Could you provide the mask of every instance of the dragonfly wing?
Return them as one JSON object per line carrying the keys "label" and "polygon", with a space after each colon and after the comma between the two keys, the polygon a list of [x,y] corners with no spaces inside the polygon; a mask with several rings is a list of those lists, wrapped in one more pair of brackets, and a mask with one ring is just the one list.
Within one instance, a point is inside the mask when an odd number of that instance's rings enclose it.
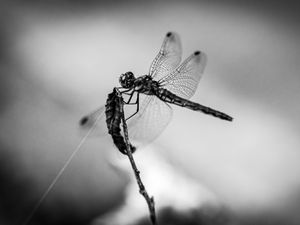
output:
{"label": "dragonfly wing", "polygon": [[81,131],[85,131],[91,129],[94,125],[95,127],[91,135],[92,136],[102,136],[106,134],[108,134],[108,132],[106,124],[105,105],[104,105],[99,108],[91,113],[81,118],[80,122],[79,122]]}
{"label": "dragonfly wing", "polygon": [[154,96],[149,96],[141,94],[140,99],[140,103],[139,112],[135,116],[128,120],[129,138],[134,145],[145,145],[151,142],[159,136],[163,130],[164,130],[171,120],[172,116],[172,108],[166,103],[160,100]]}
{"label": "dragonfly wing", "polygon": [[150,66],[149,75],[158,80],[164,77],[170,73],[177,67],[181,60],[182,49],[180,39],[178,34],[174,32],[168,32],[166,35],[160,50]]}
{"label": "dragonfly wing", "polygon": [[[127,121],[130,141],[134,144],[141,145],[147,144],[157,138],[166,127],[169,123],[172,117],[172,110],[170,106],[166,103],[160,100],[155,96],[150,96],[142,94],[140,96],[140,104],[139,111],[137,114]],[[94,126],[95,126],[91,136],[103,136],[108,134],[107,126],[106,123],[105,106],[103,106],[91,113],[83,117],[80,121],[80,127],[82,131],[86,131]]]}
{"label": "dragonfly wing", "polygon": [[162,86],[178,96],[188,99],[193,96],[197,88],[205,68],[207,60],[207,57],[205,53],[198,51],[196,51],[185,60],[173,71],[168,75],[164,77],[159,81]]}

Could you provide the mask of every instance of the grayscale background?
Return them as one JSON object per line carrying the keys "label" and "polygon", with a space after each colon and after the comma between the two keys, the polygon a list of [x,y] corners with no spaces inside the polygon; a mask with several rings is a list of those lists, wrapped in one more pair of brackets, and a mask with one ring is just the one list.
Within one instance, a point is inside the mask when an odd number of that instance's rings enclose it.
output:
{"label": "grayscale background", "polygon": [[[1,124],[0,137],[0,224],[21,224],[79,142],[83,135],[78,128],[78,121],[85,114],[104,104],[108,93],[117,85],[119,74],[132,70],[137,75],[146,75],[151,62],[160,48],[164,35],[169,31],[176,31],[181,36],[184,58],[197,49],[203,51],[208,55],[208,64],[198,89],[192,100],[225,112],[234,117],[233,124],[175,106],[172,122],[152,145],[151,150],[175,161],[174,166],[213,194],[237,224],[299,224],[300,194],[300,103],[300,27],[299,4],[290,1],[92,1],[1,1],[0,6],[0,120]],[[87,141],[43,203],[32,220],[32,224],[90,224],[97,218],[119,205],[125,197],[124,190],[129,181],[127,173],[120,173],[111,167],[110,159],[115,156],[121,158],[110,139],[91,138]],[[147,157],[148,151],[141,149],[139,153]],[[151,182],[162,183],[154,178]]]}

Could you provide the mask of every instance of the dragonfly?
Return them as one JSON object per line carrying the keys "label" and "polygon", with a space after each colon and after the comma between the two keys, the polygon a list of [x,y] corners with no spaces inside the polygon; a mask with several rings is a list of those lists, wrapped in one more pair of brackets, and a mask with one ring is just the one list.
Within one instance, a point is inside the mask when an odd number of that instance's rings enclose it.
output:
{"label": "dragonfly", "polygon": [[[196,91],[206,65],[207,57],[205,53],[197,50],[193,53],[181,63],[182,50],[180,38],[176,32],[168,32],[164,39],[161,47],[150,67],[148,74],[137,77],[130,71],[120,75],[119,79],[120,87],[116,87],[122,96],[127,96],[127,100],[123,100],[124,106],[131,105],[135,106],[135,111],[125,119],[128,126],[129,139],[136,143],[145,144],[151,142],[159,136],[171,121],[173,111],[171,107],[171,104],[197,111],[210,115],[223,120],[232,121],[232,117],[222,112],[189,100],[193,96]],[[90,129],[97,121],[96,129],[98,134],[107,134],[107,125],[106,116],[113,116],[107,112],[110,104],[106,104],[89,114],[83,117],[80,121],[81,128],[86,129]]]}
{"label": "dragonfly", "polygon": [[[134,106],[135,110],[126,120],[130,142],[129,145],[133,153],[136,149],[135,146],[148,144],[158,137],[171,121],[173,111],[171,107],[171,104],[186,108],[219,118],[223,120],[232,121],[232,117],[222,112],[189,100],[195,93],[205,68],[207,60],[206,54],[200,51],[195,51],[181,63],[182,50],[181,43],[179,36],[176,32],[168,32],[165,37],[161,47],[150,67],[148,74],[137,77],[131,72],[126,72],[119,77],[120,87],[114,87],[113,92],[108,95],[106,104],[89,114],[83,117],[80,121],[80,125],[82,129],[88,129],[87,133],[81,141],[48,187],[22,225],[27,225],[35,214],[44,200],[56,183],[72,159],[82,146],[86,138],[92,133],[100,135],[111,134],[115,144],[121,153],[127,154],[126,143],[121,133],[121,124],[123,116],[123,106]],[[127,95],[127,99],[123,98]]]}

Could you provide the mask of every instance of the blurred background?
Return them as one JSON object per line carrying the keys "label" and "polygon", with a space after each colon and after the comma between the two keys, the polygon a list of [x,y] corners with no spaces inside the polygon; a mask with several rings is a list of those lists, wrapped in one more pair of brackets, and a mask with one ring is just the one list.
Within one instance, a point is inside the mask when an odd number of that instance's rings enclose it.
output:
{"label": "blurred background", "polygon": [[[181,36],[184,58],[196,50],[203,50],[208,56],[208,64],[198,90],[192,100],[222,111],[234,117],[233,124],[175,106],[172,122],[156,141],[136,154],[138,165],[150,191],[155,197],[157,207],[161,209],[162,224],[183,224],[188,221],[192,224],[299,224],[300,194],[300,118],[300,78],[299,74],[300,36],[299,4],[291,1],[81,1],[1,1],[0,6],[0,99],[1,103],[0,160],[0,224],[22,224],[36,203],[82,138],[78,128],[78,122],[81,117],[105,103],[107,95],[118,82],[119,74],[132,70],[137,75],[146,74],[151,63],[160,48],[164,35],[169,31],[176,31]],[[32,219],[31,224],[101,224],[101,216],[120,208],[125,201],[133,205],[124,208],[128,218],[135,218],[134,202],[128,196],[135,196],[140,199],[137,188],[130,177],[133,172],[117,161],[123,158],[113,146],[109,138],[91,138],[86,142],[48,196]],[[194,210],[190,213],[182,212],[193,206]],[[134,223],[148,224],[142,218]],[[142,201],[141,207],[147,207]]]}

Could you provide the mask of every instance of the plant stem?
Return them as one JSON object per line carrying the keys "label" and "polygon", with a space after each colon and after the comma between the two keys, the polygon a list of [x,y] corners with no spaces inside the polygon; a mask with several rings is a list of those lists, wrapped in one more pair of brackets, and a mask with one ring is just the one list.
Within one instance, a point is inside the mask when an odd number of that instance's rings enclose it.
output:
{"label": "plant stem", "polygon": [[140,193],[145,199],[147,203],[150,215],[150,219],[152,223],[152,225],[157,225],[156,215],[155,211],[155,207],[154,198],[149,196],[143,183],[140,177],[140,172],[137,167],[132,154],[131,148],[129,143],[128,132],[126,121],[124,116],[123,105],[122,103],[121,108],[122,120],[124,136],[126,146],[127,154],[128,157],[135,175],[136,180],[139,187],[139,191]]}

